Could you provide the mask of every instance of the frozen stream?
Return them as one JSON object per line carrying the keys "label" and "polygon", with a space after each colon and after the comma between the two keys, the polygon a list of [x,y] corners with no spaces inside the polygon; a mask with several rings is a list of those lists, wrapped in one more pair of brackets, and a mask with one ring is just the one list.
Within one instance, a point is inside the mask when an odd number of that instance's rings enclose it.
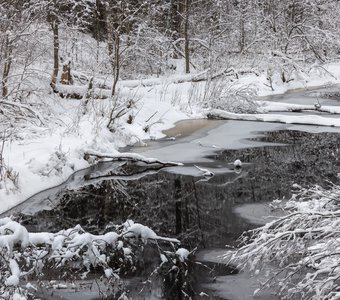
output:
{"label": "frozen stream", "polygon": [[[245,273],[230,275],[230,272],[217,257],[224,251],[225,244],[235,244],[235,240],[243,231],[264,224],[273,213],[266,204],[273,199],[290,197],[292,183],[298,183],[304,186],[315,183],[323,184],[327,179],[335,182],[340,169],[340,159],[337,153],[340,148],[339,128],[295,125],[241,121],[192,120],[179,122],[176,127],[166,132],[167,137],[158,141],[147,141],[148,147],[134,147],[127,150],[163,160],[183,162],[184,166],[160,170],[156,169],[141,169],[135,166],[126,166],[121,163],[105,163],[76,173],[61,186],[39,193],[5,214],[20,214],[24,224],[31,230],[57,230],[66,225],[73,226],[78,223],[90,231],[101,232],[108,222],[119,223],[129,218],[149,226],[160,234],[179,237],[185,247],[192,249],[198,247],[197,259],[216,269],[215,273],[209,274],[204,270],[194,270],[192,284],[197,292],[203,291],[208,294],[210,299],[248,300],[252,299],[252,293],[259,279]],[[160,286],[154,285],[142,295],[132,293],[132,299],[164,299]],[[45,299],[76,299],[73,291],[56,291]],[[152,266],[151,260],[145,260],[141,273],[130,286],[138,286],[138,280],[142,280]],[[214,176],[206,178],[196,166],[206,168],[214,172]],[[82,300],[94,299],[94,295],[83,291],[77,297]],[[275,299],[269,290],[255,299]],[[243,163],[242,169],[236,170],[232,162],[239,158]],[[272,100],[284,100],[291,101],[291,93],[280,97],[276,95]],[[338,100],[324,99],[336,105]],[[165,299],[175,299],[171,293]]]}

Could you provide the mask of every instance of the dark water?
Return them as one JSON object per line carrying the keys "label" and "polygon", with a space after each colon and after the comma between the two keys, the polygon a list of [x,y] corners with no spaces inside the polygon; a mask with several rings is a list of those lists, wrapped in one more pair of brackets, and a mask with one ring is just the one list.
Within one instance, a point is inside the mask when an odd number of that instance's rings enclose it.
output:
{"label": "dark water", "polygon": [[[128,176],[137,172],[145,172],[142,167],[131,164],[120,165],[89,184],[76,190],[66,190],[57,196],[57,206],[51,210],[38,212],[32,216],[19,215],[23,222],[31,231],[54,231],[80,224],[87,230],[93,233],[103,232],[107,224],[124,222],[128,218],[150,227],[160,235],[175,237],[181,240],[182,246],[189,249],[223,247],[227,244],[235,244],[235,240],[243,231],[255,227],[232,212],[235,205],[270,201],[274,199],[290,197],[292,184],[297,183],[303,186],[315,184],[327,185],[327,181],[336,182],[338,173],[340,173],[340,138],[338,134],[332,133],[315,134],[296,131],[278,131],[266,133],[261,139],[267,142],[288,144],[284,146],[270,146],[237,150],[218,151],[212,158],[223,167],[228,162],[240,159],[243,163],[242,171],[228,170],[211,178],[196,177],[169,173],[164,169],[134,180],[124,180],[124,176]],[[153,263],[147,259],[141,264],[138,276],[144,276],[150,270]],[[97,175],[87,173],[85,181],[91,182]],[[192,286],[197,288],[198,276],[192,275]],[[220,275],[231,271],[222,267],[217,271]],[[173,294],[164,298],[173,299]],[[154,256],[146,252],[145,257]],[[195,269],[194,273],[205,271]]]}

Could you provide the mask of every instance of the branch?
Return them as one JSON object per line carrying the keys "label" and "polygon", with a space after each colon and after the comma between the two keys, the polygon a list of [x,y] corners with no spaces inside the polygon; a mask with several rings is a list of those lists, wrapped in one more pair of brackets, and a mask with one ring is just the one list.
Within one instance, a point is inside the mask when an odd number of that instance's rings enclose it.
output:
{"label": "branch", "polygon": [[23,104],[5,101],[6,100],[1,100],[0,103],[0,107],[3,106],[12,107],[12,108],[17,110],[21,115],[26,116],[27,116],[26,112],[28,112],[31,116],[32,117],[37,119],[42,123],[40,124],[44,125],[44,121],[42,116],[37,112],[32,109],[28,106]]}

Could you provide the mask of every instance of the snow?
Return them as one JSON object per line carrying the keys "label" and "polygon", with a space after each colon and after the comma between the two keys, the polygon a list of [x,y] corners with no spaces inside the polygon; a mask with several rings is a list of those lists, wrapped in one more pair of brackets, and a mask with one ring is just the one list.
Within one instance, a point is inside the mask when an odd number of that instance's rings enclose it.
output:
{"label": "snow", "polygon": [[215,117],[223,119],[232,120],[260,121],[265,122],[275,122],[289,124],[298,124],[313,125],[335,127],[340,127],[340,118],[330,118],[321,116],[313,115],[300,115],[296,116],[277,114],[238,114],[216,109],[209,111],[209,114]]}
{"label": "snow", "polygon": [[129,160],[138,161],[144,162],[149,164],[156,163],[179,165],[181,165],[181,163],[169,162],[161,162],[160,160],[153,158],[147,158],[139,154],[133,153],[124,153],[120,152],[112,154],[110,153],[103,153],[89,150],[85,150],[85,154],[92,156],[96,156],[102,158],[110,160],[121,159]]}
{"label": "snow", "polygon": [[132,252],[130,248],[123,247],[123,252],[125,256],[130,256]]}
{"label": "snow", "polygon": [[19,283],[19,277],[15,275],[11,275],[11,276],[7,278],[5,282],[6,286],[17,286]]}
{"label": "snow", "polygon": [[235,167],[242,167],[242,163],[240,159],[236,159],[233,164],[234,164]]}
{"label": "snow", "polygon": [[[3,160],[11,172],[11,176],[17,175],[17,179],[13,181],[7,178],[0,183],[0,214],[17,205],[39,192],[64,183],[75,172],[88,167],[96,162],[95,158],[85,160],[85,153],[117,158],[121,155],[118,151],[120,147],[136,144],[146,145],[145,139],[153,140],[164,136],[163,130],[173,127],[177,121],[204,117],[207,113],[200,102],[205,90],[205,82],[191,83],[191,78],[205,76],[205,72],[189,75],[178,74],[142,80],[121,80],[118,84],[118,92],[121,100],[133,100],[132,111],[115,121],[115,132],[113,133],[106,128],[106,119],[101,116],[108,114],[113,103],[108,99],[97,100],[87,106],[86,115],[83,114],[84,100],[64,99],[54,94],[49,94],[48,76],[37,77],[37,83],[41,96],[32,96],[31,103],[43,103],[42,108],[35,110],[44,122],[42,126],[32,123],[20,125],[14,130],[12,138],[4,142]],[[286,84],[274,82],[274,92],[266,85],[267,81],[265,74],[256,75],[252,74],[240,76],[235,85],[251,85],[256,87],[260,97],[258,114],[236,114],[215,110],[214,114],[233,120],[247,120],[253,122],[235,123],[226,123],[213,138],[206,136],[199,140],[186,137],[193,142],[183,144],[169,145],[160,151],[153,152],[150,148],[143,150],[135,148],[136,152],[144,152],[142,158],[135,154],[123,154],[131,159],[143,159],[150,162],[158,160],[181,163],[186,162],[197,162],[197,157],[202,158],[212,153],[214,149],[222,149],[228,147],[234,149],[245,147],[255,143],[244,140],[255,136],[255,131],[280,129],[279,125],[267,124],[259,124],[258,121],[269,122],[279,122],[289,124],[309,124],[340,127],[340,118],[321,115],[295,115],[271,114],[275,112],[315,109],[314,103],[297,103],[301,99],[292,97],[292,103],[278,103],[274,101],[268,101],[265,97],[295,89],[308,88],[315,86],[324,86],[339,83],[340,73],[340,63],[336,62],[323,66],[333,75],[322,74],[316,70],[312,71],[309,77],[296,75],[294,80]],[[330,105],[328,100],[320,99],[321,110],[334,114],[340,111],[340,106]],[[86,87],[76,84],[72,86],[57,86],[64,91],[84,93]],[[112,78],[108,76],[98,77],[94,81],[97,85],[110,86]],[[108,96],[111,90],[94,91]],[[75,75],[89,77],[76,70],[71,70]],[[169,142],[177,143],[177,136],[172,136]],[[127,123],[129,115],[132,119],[132,123]],[[180,157],[173,155],[180,152]],[[199,162],[209,161],[205,158]],[[185,141],[180,136],[180,142]]]}
{"label": "snow", "polygon": [[[5,142],[3,154],[4,161],[11,169],[19,174],[16,186],[8,179],[2,189],[0,186],[0,213],[5,211],[40,191],[60,184],[67,180],[75,171],[89,167],[90,163],[84,159],[84,153],[88,151],[94,153],[118,155],[118,148],[152,137],[154,138],[163,136],[162,130],[173,126],[176,121],[187,118],[187,114],[175,109],[171,102],[160,101],[159,97],[163,97],[162,86],[151,90],[138,104],[137,111],[133,124],[128,124],[122,119],[118,125],[119,129],[113,135],[96,116],[99,110],[104,109],[109,105],[108,101],[103,101],[91,112],[89,117],[80,115],[79,108],[80,101],[68,99],[67,102],[57,103],[58,99],[47,101],[46,106],[53,105],[57,106],[54,112],[57,122],[54,119],[42,128],[30,125],[22,132],[16,133],[20,138]],[[150,132],[146,133],[143,129],[148,124]],[[172,92],[168,90],[169,98]],[[144,121],[149,119],[153,115],[149,122]],[[123,92],[129,94],[128,90]]]}
{"label": "snow", "polygon": [[[191,82],[207,78],[209,69],[193,74],[178,74],[140,80],[119,80],[115,99],[111,99],[112,76],[105,74],[105,60],[98,59],[106,49],[106,44],[97,42],[83,34],[80,38],[71,35],[60,26],[60,55],[65,63],[73,61],[72,74],[81,79],[72,85],[57,85],[59,95],[53,94],[49,88],[50,61],[28,65],[40,75],[27,81],[32,87],[33,95],[27,92],[19,102],[1,100],[2,105],[13,106],[34,116],[33,122],[27,115],[15,119],[9,128],[4,124],[0,131],[9,134],[0,146],[0,213],[5,212],[39,192],[64,183],[77,171],[85,169],[101,160],[124,159],[147,163],[164,163],[183,167],[182,163],[192,164],[182,172],[207,177],[226,170],[233,164],[236,168],[242,165],[242,161],[224,162],[224,167],[208,168],[203,164],[209,162],[207,156],[226,148],[235,149],[260,146],[267,143],[248,140],[261,135],[258,131],[276,130],[288,128],[306,131],[305,125],[316,125],[307,129],[318,131],[340,130],[340,105],[335,101],[319,97],[318,93],[302,96],[291,91],[302,89],[312,89],[317,86],[324,87],[340,83],[340,62],[310,66],[308,72],[297,71],[294,61],[287,60],[295,67],[289,82],[283,84],[276,76],[268,87],[268,73],[241,75],[222,83],[233,91],[251,85],[261,98],[257,102],[256,114],[231,112],[215,109],[210,111],[202,108],[216,99],[204,99],[209,82]],[[100,255],[100,248],[107,244],[123,250],[125,256],[129,256],[132,250],[119,239],[126,237],[139,238],[143,241],[165,240],[174,243],[180,243],[176,240],[160,236],[147,226],[129,221],[124,224],[124,231],[120,234],[112,232],[102,235],[95,235],[84,232],[80,226],[57,233],[31,233],[15,221],[7,218],[0,220],[0,247],[7,248],[10,255],[15,245],[25,247],[31,245],[48,244],[55,255],[63,250],[61,264],[77,256],[76,248],[86,248],[87,265],[106,262],[106,255]],[[148,140],[153,140],[164,136],[163,130],[172,127],[177,121],[205,117],[208,112],[213,116],[230,120],[206,131],[199,137],[179,137],[175,135],[168,138],[168,143],[160,149],[147,148]],[[308,202],[289,202],[286,207],[301,212],[321,211],[328,199],[319,198]],[[93,94],[99,98],[86,104],[86,97],[78,100],[61,98],[60,93],[76,93],[83,96],[88,92],[88,83],[83,83],[95,74]],[[17,262],[12,258],[9,262],[11,274],[6,281],[6,285],[17,286],[21,275]],[[114,124],[109,130],[106,125],[112,108],[116,105],[118,100],[122,102],[117,106],[127,113],[114,120]],[[136,144],[143,146],[143,154],[119,152],[119,148]],[[182,261],[186,261],[189,251],[181,247],[176,253]],[[272,96],[284,93],[293,94],[282,103]],[[43,33],[44,41],[52,36],[39,26],[37,32]],[[69,47],[73,50],[84,59],[72,59]],[[33,45],[36,51],[48,52],[47,47]],[[93,59],[93,53],[87,48],[97,47],[97,60]],[[283,54],[273,49],[270,54],[279,57]],[[17,78],[18,70],[11,70],[11,78]],[[107,268],[104,274],[109,278],[113,271]],[[322,226],[323,231],[332,231],[332,226]],[[25,298],[15,293],[12,297],[18,300]],[[275,123],[296,124],[303,126],[279,125]],[[39,53],[37,59],[46,58]],[[10,29],[5,34],[13,35]],[[269,72],[272,66],[265,65]],[[35,37],[39,43],[39,36],[31,35]],[[131,106],[126,109],[127,102]],[[45,251],[37,252],[43,255]],[[33,51],[32,56],[38,54]]]}
{"label": "snow", "polygon": [[40,232],[38,233],[28,233],[28,238],[31,243],[35,245],[39,244],[48,243],[46,244],[51,244],[53,240],[54,235],[51,233]]}
{"label": "snow", "polygon": [[164,254],[160,254],[161,261],[163,264],[168,262],[168,260]]}
{"label": "snow", "polygon": [[30,283],[27,283],[25,287],[27,290],[31,290],[29,289],[33,290],[37,290],[35,286]]}
{"label": "snow", "polygon": [[[15,222],[7,218],[3,221],[5,222],[0,227],[0,247],[6,248],[10,251],[12,251],[14,245],[18,243],[19,243],[24,247],[28,245],[29,241],[29,236],[27,231],[26,228]],[[12,234],[8,234],[8,232],[12,232]]]}
{"label": "snow", "polygon": [[68,285],[59,283],[52,286],[54,287],[52,288],[57,289],[67,289],[67,286]]}
{"label": "snow", "polygon": [[127,236],[131,236],[133,235],[139,237],[140,237],[145,240],[150,238],[152,239],[156,239],[157,237],[156,233],[154,231],[147,227],[141,224],[136,223],[134,224],[128,228],[129,234],[128,232]]}
{"label": "snow", "polygon": [[11,299],[16,300],[26,300],[27,298],[26,297],[22,296],[18,293],[14,293],[12,297],[14,297]]}
{"label": "snow", "polygon": [[214,176],[214,173],[211,171],[207,169],[199,167],[200,166],[195,165],[196,168],[201,172],[203,176],[209,177]]}
{"label": "snow", "polygon": [[6,285],[9,286],[16,286],[19,284],[20,272],[21,274],[20,269],[17,262],[13,259],[10,259],[9,262],[9,267],[11,271],[12,275],[7,278],[5,282]]}
{"label": "snow", "polygon": [[113,272],[111,268],[106,269],[104,271],[104,275],[105,273],[106,278],[108,278],[112,277]]}
{"label": "snow", "polygon": [[158,236],[153,230],[148,227],[138,223],[134,223],[133,221],[129,220],[129,221],[125,223],[126,227],[126,232],[123,234],[127,237],[135,237],[140,238],[145,242],[150,239],[157,240],[163,240],[172,242],[176,243],[180,243],[179,240],[165,237]]}
{"label": "snow", "polygon": [[181,262],[185,262],[187,260],[190,253],[187,249],[183,248],[179,248],[176,252],[176,253],[178,256]]}
{"label": "snow", "polygon": [[[10,218],[0,219],[1,226],[0,237],[3,245],[11,245],[10,252],[3,251],[2,258],[2,274],[1,281],[10,290],[22,292],[23,295],[27,295],[26,290],[37,290],[31,283],[24,285],[23,283],[31,272],[44,273],[43,269],[52,265],[57,269],[66,265],[72,261],[72,268],[86,269],[84,276],[94,267],[102,268],[103,273],[109,282],[112,278],[120,280],[120,270],[119,266],[114,270],[107,264],[117,255],[116,251],[119,252],[119,261],[123,266],[126,260],[129,266],[132,262],[132,256],[136,256],[136,240],[131,240],[132,236],[146,243],[150,240],[159,240],[166,241],[172,244],[179,244],[179,240],[159,236],[153,230],[148,227],[130,220],[121,225],[112,226],[118,231],[111,231],[103,235],[96,235],[85,232],[80,225],[54,233],[44,232],[36,233],[28,232],[26,228]],[[176,253],[168,251],[166,253],[183,261],[187,258],[189,252],[181,247]],[[54,281],[50,281],[48,286],[54,289],[69,289],[68,285]],[[20,267],[23,267],[22,260],[26,261],[25,267],[28,268],[28,272],[21,272]],[[166,256],[162,254],[162,264],[168,261]],[[177,259],[169,261],[175,265]],[[123,249],[123,256],[120,254]]]}

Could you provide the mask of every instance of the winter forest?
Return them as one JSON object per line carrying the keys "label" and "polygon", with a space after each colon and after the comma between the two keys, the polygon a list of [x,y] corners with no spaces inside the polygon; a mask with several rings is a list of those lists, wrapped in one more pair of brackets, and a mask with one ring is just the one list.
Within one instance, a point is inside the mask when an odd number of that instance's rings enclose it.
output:
{"label": "winter forest", "polygon": [[331,300],[340,299],[340,3],[334,0],[0,0],[0,300],[57,299],[229,299],[233,300],[298,299]]}

